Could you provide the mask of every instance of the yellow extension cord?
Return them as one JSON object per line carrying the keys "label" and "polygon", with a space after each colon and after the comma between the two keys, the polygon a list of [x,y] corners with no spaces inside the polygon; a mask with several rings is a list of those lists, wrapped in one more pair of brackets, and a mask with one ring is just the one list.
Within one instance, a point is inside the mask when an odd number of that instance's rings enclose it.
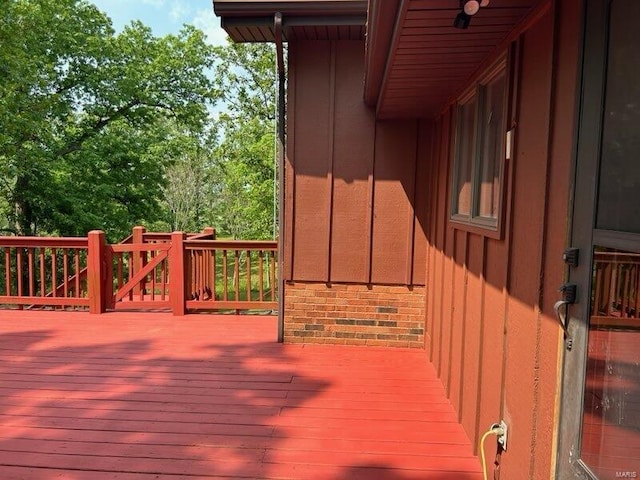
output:
{"label": "yellow extension cord", "polygon": [[483,479],[488,480],[488,476],[484,446],[485,441],[488,436],[493,435],[499,435],[503,434],[502,429],[499,425],[495,424],[494,423],[488,431],[483,434],[480,440],[479,444],[479,448],[481,456],[481,460],[483,473]]}

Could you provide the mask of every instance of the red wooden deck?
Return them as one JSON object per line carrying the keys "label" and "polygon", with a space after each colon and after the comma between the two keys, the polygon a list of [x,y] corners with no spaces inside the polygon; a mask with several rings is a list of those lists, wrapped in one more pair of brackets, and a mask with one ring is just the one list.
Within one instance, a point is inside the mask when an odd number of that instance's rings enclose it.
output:
{"label": "red wooden deck", "polygon": [[276,321],[274,317],[194,315],[176,318],[170,314],[116,313],[98,316],[82,313],[0,311],[0,479],[126,480],[207,478],[394,479],[480,480],[480,465],[423,351],[355,347],[282,345],[275,343]]}

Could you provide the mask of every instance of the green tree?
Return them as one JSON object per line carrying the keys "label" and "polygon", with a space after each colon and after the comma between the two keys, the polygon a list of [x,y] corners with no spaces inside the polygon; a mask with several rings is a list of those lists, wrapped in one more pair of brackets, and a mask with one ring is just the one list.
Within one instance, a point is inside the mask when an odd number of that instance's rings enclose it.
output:
{"label": "green tree", "polygon": [[4,229],[20,235],[32,235],[37,233],[84,234],[88,229],[103,228],[116,237],[125,233],[132,224],[159,218],[165,167],[176,159],[155,159],[158,146],[172,139],[167,119],[179,126],[180,131],[196,137],[203,132],[208,118],[207,107],[216,97],[206,70],[213,67],[213,50],[205,44],[202,32],[187,26],[179,34],[156,38],[142,23],[133,23],[116,36],[108,18],[88,2],[80,0],[13,0],[0,3],[0,194],[0,208],[5,219]]}
{"label": "green tree", "polygon": [[214,48],[216,58],[215,77],[218,96],[223,99],[228,107],[229,116],[233,118],[254,118],[268,124],[275,120],[275,82],[276,78],[275,67],[275,48],[272,44],[260,43],[229,43],[227,45]]}
{"label": "green tree", "polygon": [[168,141],[157,145],[155,158],[164,158],[167,166],[164,172],[163,201],[165,213],[163,230],[171,231],[201,231],[206,225],[211,196],[212,172],[210,165],[210,148],[206,146],[202,138],[179,132],[174,131],[173,137]]}
{"label": "green tree", "polygon": [[246,239],[273,239],[277,206],[274,201],[276,184],[274,176],[275,146],[275,92],[274,49],[272,45],[260,44],[229,44],[215,49],[218,60],[215,78],[219,94],[229,108],[219,116],[216,127],[218,134],[214,143],[213,154],[212,177],[216,179],[212,186],[212,222],[222,235]]}

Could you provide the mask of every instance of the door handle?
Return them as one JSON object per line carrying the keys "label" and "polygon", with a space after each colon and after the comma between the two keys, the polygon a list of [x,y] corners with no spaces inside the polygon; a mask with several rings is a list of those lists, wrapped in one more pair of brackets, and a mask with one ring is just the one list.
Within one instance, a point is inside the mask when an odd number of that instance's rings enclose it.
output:
{"label": "door handle", "polygon": [[571,350],[573,345],[573,340],[569,332],[569,305],[574,304],[576,300],[576,294],[577,288],[575,284],[563,284],[559,290],[562,293],[563,299],[558,301],[554,305],[554,310],[558,321],[564,333],[565,343],[567,350]]}
{"label": "door handle", "polygon": [[565,343],[567,349],[571,351],[572,345],[572,338],[568,330],[568,324],[569,320],[568,311],[569,302],[565,300],[558,300],[554,305],[554,310],[558,321],[564,333]]}

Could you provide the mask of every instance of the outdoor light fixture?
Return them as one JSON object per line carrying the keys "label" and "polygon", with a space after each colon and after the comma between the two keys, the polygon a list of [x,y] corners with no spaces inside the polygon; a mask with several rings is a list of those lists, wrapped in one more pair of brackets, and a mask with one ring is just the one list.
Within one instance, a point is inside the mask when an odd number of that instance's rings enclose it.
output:
{"label": "outdoor light fixture", "polygon": [[463,6],[463,10],[466,15],[471,16],[475,15],[479,11],[480,7],[480,2],[477,0],[465,0]]}
{"label": "outdoor light fixture", "polygon": [[456,28],[461,29],[467,29],[469,26],[471,20],[471,16],[470,16],[463,11],[458,14],[454,20],[453,26]]}
{"label": "outdoor light fixture", "polygon": [[466,29],[470,26],[471,17],[477,14],[481,7],[485,7],[489,5],[490,0],[460,0],[461,10],[458,14],[454,20],[453,25],[455,28],[462,29]]}

